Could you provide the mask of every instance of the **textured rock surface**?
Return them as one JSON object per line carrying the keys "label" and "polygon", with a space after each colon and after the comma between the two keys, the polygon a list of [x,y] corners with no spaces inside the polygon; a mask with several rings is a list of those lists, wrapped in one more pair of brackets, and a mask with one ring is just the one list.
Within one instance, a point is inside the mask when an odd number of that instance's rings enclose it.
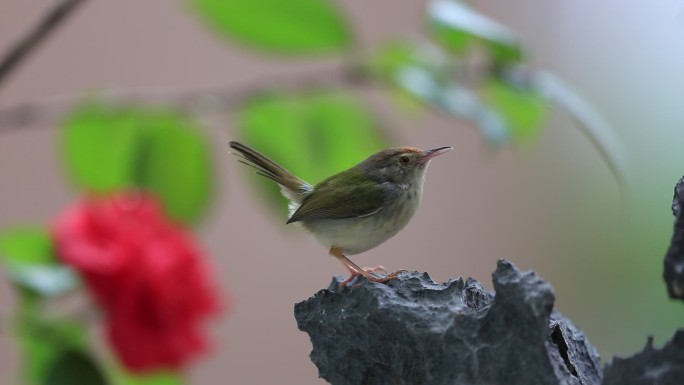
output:
{"label": "textured rock surface", "polygon": [[578,384],[599,384],[601,379],[598,355],[581,332],[568,320],[553,310],[554,295],[551,286],[532,272],[520,272],[507,261],[499,261],[493,280],[496,296],[488,293],[478,281],[457,279],[441,284],[434,283],[425,273],[403,273],[398,279],[385,284],[370,283],[364,280],[351,288],[339,289],[339,281],[334,280],[329,289],[320,291],[313,297],[296,305],[295,314],[299,328],[309,334],[313,347],[311,358],[318,368],[320,376],[335,385],[444,384]]}
{"label": "textured rock surface", "polygon": [[664,278],[667,284],[668,290],[670,297],[675,298],[684,299],[684,214],[681,199],[684,198],[684,176],[677,184],[674,190],[674,196],[672,205],[672,209],[675,219],[674,230],[670,246],[665,258]]}
{"label": "textured rock surface", "polygon": [[684,384],[684,329],[680,329],[675,334],[672,340],[666,343],[662,349],[654,349],[652,339],[650,339],[643,351],[629,358],[614,358],[612,362],[606,366],[604,373],[604,380],[603,385],[680,385]]}

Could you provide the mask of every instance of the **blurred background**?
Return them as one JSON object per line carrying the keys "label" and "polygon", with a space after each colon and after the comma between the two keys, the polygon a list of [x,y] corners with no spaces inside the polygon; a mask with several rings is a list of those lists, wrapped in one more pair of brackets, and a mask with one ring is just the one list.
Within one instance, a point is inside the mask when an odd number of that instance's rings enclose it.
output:
{"label": "blurred background", "polygon": [[[557,308],[583,329],[605,362],[615,355],[630,355],[641,349],[651,334],[660,345],[684,322],[684,307],[668,300],[662,276],[662,261],[671,237],[673,218],[670,208],[674,184],[684,173],[684,108],[680,105],[684,97],[684,3],[676,1],[641,3],[616,1],[472,1],[473,8],[513,30],[526,49],[525,65],[550,71],[573,87],[614,129],[608,147],[621,147],[627,156],[616,162],[624,174],[624,187],[599,151],[564,109],[549,106],[538,128],[521,140],[500,140],[480,121],[452,116],[438,105],[427,108],[391,90],[392,84],[338,76],[352,60],[386,49],[388,42],[402,41],[422,45],[426,40],[427,1],[339,1],[332,2],[347,25],[350,42],[333,52],[295,54],[266,50],[245,40],[223,38],[203,1],[185,2],[119,0],[86,2],[4,81],[0,89],[0,110],[35,101],[54,112],[20,125],[4,123],[0,130],[0,229],[25,224],[45,224],[78,195],[61,165],[62,112],[85,95],[101,95],[186,106],[208,140],[215,173],[213,201],[195,231],[212,264],[223,294],[233,302],[231,312],[210,323],[213,351],[188,370],[188,383],[206,384],[229,379],[230,384],[323,384],[308,356],[311,346],[307,335],[297,330],[292,306],[328,286],[332,276],[347,274],[343,267],[301,229],[285,225],[286,216],[228,151],[226,141],[237,139],[253,145],[293,171],[316,181],[332,171],[306,169],[318,161],[309,146],[285,128],[270,126],[289,117],[260,121],[260,116],[278,110],[278,94],[258,99],[262,91],[295,89],[296,104],[311,96],[308,80],[336,90],[354,107],[331,113],[334,121],[367,110],[349,124],[355,131],[330,140],[326,152],[343,152],[345,156],[320,155],[339,171],[388,145],[407,145],[425,148],[450,145],[456,150],[435,160],[430,166],[422,205],[409,225],[392,240],[353,259],[361,265],[427,271],[436,282],[459,276],[476,278],[491,287],[490,276],[499,258],[510,259],[520,269],[534,269],[555,287]],[[46,2],[0,0],[0,53],[8,48],[46,12]],[[17,347],[3,319],[0,337],[0,378],[6,378],[21,365]],[[15,293],[3,274],[0,289],[0,313],[5,319],[16,303]],[[480,64],[477,51],[464,66]],[[240,98],[238,106],[227,99]]]}

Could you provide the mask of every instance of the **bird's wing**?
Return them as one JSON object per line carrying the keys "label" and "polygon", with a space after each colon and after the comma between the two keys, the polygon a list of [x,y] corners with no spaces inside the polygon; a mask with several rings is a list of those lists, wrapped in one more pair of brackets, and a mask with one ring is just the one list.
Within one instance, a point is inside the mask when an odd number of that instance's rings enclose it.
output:
{"label": "bird's wing", "polygon": [[384,193],[379,184],[368,180],[361,180],[353,178],[346,178],[344,184],[337,183],[338,178],[330,178],[320,183],[303,201],[287,222],[288,223],[321,219],[337,219],[370,216],[382,210],[384,199]]}

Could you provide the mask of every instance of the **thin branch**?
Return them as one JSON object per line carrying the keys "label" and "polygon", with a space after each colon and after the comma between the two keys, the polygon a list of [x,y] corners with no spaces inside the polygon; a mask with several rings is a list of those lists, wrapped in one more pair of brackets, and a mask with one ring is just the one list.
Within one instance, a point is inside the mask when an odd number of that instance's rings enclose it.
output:
{"label": "thin branch", "polygon": [[[285,90],[289,92],[301,92],[344,87],[353,88],[367,84],[368,80],[359,65],[352,63],[345,63],[340,66],[329,67],[314,71],[310,70],[301,74],[284,74],[267,77],[261,77],[249,80],[242,84],[228,85],[209,89],[179,90],[154,90],[124,91],[106,90],[92,95],[95,99],[116,105],[132,105],[137,103],[154,106],[166,107],[196,115],[225,114],[251,97],[264,93]],[[88,100],[88,95],[80,94],[71,94],[28,102],[0,109],[0,132],[44,125],[53,125],[81,101]]]}
{"label": "thin branch", "polygon": [[72,13],[84,0],[63,0],[57,4],[48,12],[44,16],[31,30],[11,47],[8,52],[0,61],[0,85],[6,80],[8,76],[27,55],[32,51]]}

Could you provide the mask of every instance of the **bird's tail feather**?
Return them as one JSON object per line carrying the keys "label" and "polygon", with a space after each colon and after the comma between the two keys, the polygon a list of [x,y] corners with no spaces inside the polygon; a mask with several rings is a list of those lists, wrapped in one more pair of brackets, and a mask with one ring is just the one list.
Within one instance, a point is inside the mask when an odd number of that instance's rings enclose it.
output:
{"label": "bird's tail feather", "polygon": [[296,203],[301,203],[301,201],[312,189],[311,185],[296,176],[266,156],[251,148],[238,142],[230,141],[229,144],[230,148],[234,150],[236,155],[240,157],[239,162],[250,166],[256,169],[256,173],[274,181],[280,185],[282,193],[287,198]]}

